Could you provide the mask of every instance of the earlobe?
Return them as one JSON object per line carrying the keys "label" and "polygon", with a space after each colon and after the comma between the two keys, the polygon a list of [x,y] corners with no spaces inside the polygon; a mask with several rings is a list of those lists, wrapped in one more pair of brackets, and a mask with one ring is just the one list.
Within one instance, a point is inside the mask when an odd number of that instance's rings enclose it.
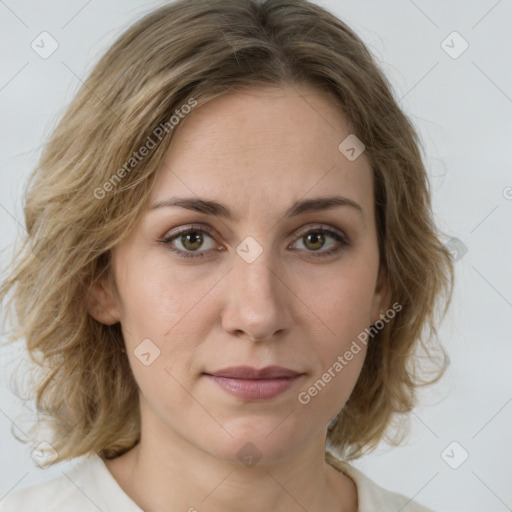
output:
{"label": "earlobe", "polygon": [[87,295],[86,301],[88,313],[99,322],[106,325],[112,325],[120,322],[120,317],[118,307],[110,286],[106,279],[101,279],[91,287]]}

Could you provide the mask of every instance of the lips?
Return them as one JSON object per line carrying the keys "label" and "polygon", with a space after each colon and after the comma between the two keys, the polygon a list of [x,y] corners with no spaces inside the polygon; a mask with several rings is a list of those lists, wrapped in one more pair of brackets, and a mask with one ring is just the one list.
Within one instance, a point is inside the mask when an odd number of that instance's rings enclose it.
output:
{"label": "lips", "polygon": [[237,367],[231,367],[212,372],[207,372],[207,374],[219,377],[224,377],[236,379],[264,379],[287,378],[291,378],[299,375],[299,373],[290,369],[278,366],[271,366],[260,369],[247,366],[241,366]]}
{"label": "lips", "polygon": [[295,371],[290,369],[278,366],[271,366],[260,369],[244,366],[234,367],[226,368],[209,373],[205,373],[206,377],[208,378],[229,394],[245,400],[267,400],[276,397],[291,388],[304,374]]}

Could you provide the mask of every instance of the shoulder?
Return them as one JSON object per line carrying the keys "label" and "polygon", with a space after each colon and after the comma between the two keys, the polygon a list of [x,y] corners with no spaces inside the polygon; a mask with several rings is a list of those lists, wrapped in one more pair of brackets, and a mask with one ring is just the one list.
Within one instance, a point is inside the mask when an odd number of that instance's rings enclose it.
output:
{"label": "shoulder", "polygon": [[340,471],[352,478],[356,485],[358,497],[358,512],[373,512],[377,510],[402,510],[409,512],[435,512],[430,509],[422,505],[403,495],[383,488],[378,485],[358,469],[343,461],[330,452],[326,450],[326,461]]}
{"label": "shoulder", "polygon": [[48,481],[21,489],[10,494],[0,502],[0,512],[30,512],[38,510],[40,511],[51,512],[67,508],[71,510],[75,510],[81,512],[89,509],[81,507],[81,501],[78,488],[63,474],[63,475]]}
{"label": "shoulder", "polygon": [[51,480],[16,491],[10,494],[0,502],[0,512],[61,512],[66,509],[75,512],[97,512],[101,510],[105,512],[120,509],[127,511],[140,511],[118,486],[102,460],[99,456],[95,454],[80,461],[69,471],[63,471],[61,475]]}

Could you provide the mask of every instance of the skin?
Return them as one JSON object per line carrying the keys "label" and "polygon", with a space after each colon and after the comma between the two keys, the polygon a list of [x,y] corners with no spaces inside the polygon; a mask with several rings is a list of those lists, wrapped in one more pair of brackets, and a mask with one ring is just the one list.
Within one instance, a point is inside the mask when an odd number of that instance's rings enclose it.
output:
{"label": "skin", "polygon": [[[121,322],[128,357],[140,391],[141,443],[119,458],[105,461],[110,472],[129,496],[145,511],[236,511],[243,502],[245,511],[357,511],[357,490],[352,480],[323,461],[328,424],[349,398],[361,371],[366,349],[362,349],[306,406],[298,402],[298,394],[308,389],[389,305],[386,285],[379,276],[379,258],[374,213],[372,168],[365,154],[350,162],[337,147],[351,132],[345,118],[329,97],[308,86],[295,84],[231,92],[191,111],[180,123],[157,178],[149,204],[179,196],[195,196],[225,203],[239,218],[234,221],[174,206],[148,209],[131,235],[111,252],[116,291],[103,280],[95,287],[88,309],[97,320],[106,324]],[[276,364],[306,374],[291,388],[275,398],[257,402],[231,396],[202,374],[230,366],[247,365],[259,368]],[[283,212],[296,200],[337,193],[360,204],[362,213],[347,205],[283,218]],[[177,228],[194,224],[211,228],[213,236],[203,232],[203,244],[178,237],[167,245],[158,241]],[[160,355],[147,367],[133,354],[138,345],[148,337],[160,349]],[[262,247],[262,253],[250,264],[236,253],[236,247],[250,235]],[[329,233],[321,240],[305,236],[309,230],[322,226],[342,233],[349,242],[344,248]],[[245,466],[236,453],[250,441],[262,458],[253,466]],[[202,251],[206,257],[181,258],[168,247],[195,253]],[[340,246],[339,252],[323,258],[314,255]]]}

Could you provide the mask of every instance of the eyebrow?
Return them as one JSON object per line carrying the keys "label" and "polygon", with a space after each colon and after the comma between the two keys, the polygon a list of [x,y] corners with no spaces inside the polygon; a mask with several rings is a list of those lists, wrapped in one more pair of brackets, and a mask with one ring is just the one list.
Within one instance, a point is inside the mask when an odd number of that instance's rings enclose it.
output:
{"label": "eyebrow", "polygon": [[[188,197],[175,197],[153,203],[148,210],[153,210],[164,207],[179,207],[205,214],[224,218],[233,221],[237,221],[238,217],[225,205],[213,200]],[[364,213],[362,207],[354,201],[348,198],[338,195],[319,197],[299,200],[292,204],[283,214],[284,218],[290,218],[305,213],[331,209],[337,207],[349,207],[359,212],[364,219]]]}

